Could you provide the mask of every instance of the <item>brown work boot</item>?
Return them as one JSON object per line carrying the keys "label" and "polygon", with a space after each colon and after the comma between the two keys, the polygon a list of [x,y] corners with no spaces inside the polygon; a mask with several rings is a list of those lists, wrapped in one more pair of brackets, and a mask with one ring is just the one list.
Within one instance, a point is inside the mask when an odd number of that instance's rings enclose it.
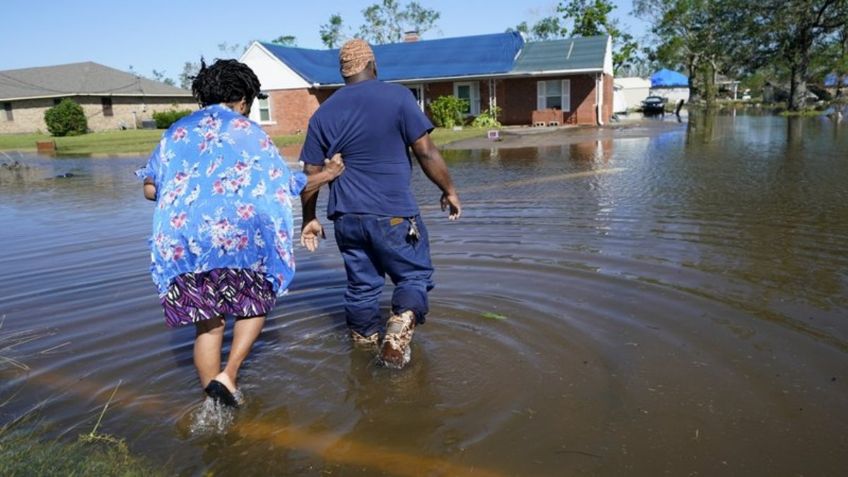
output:
{"label": "brown work boot", "polygon": [[379,333],[374,333],[369,336],[364,336],[355,331],[351,330],[350,333],[351,337],[354,347],[363,349],[372,350],[376,350],[379,346]]}
{"label": "brown work boot", "polygon": [[381,347],[380,360],[382,364],[389,368],[400,369],[410,362],[411,354],[411,343],[416,322],[415,316],[413,312],[408,310],[398,315],[392,315],[387,322],[386,333]]}

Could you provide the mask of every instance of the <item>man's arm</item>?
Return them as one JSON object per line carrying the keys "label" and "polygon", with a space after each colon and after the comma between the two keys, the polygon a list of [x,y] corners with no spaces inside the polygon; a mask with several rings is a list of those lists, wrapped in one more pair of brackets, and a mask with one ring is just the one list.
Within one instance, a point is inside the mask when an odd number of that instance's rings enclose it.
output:
{"label": "man's arm", "polygon": [[414,142],[412,146],[413,151],[419,162],[426,176],[441,189],[442,195],[440,202],[443,211],[449,208],[449,220],[458,220],[461,214],[461,204],[455,188],[446,165],[438,149],[432,141],[429,134],[425,134]]}
{"label": "man's arm", "polygon": [[313,178],[322,173],[324,167],[310,164],[304,164],[304,171],[308,178],[307,187],[301,193],[302,216],[301,245],[305,247],[311,252],[317,249],[318,245],[319,239],[325,236],[322,226],[316,216],[316,211],[317,203],[320,187],[308,188],[309,183],[313,182]]}

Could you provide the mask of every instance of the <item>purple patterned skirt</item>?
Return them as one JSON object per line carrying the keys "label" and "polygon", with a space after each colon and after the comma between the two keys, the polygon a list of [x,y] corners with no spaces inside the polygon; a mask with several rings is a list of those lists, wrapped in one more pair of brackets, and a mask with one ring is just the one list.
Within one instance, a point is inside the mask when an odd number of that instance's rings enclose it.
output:
{"label": "purple patterned skirt", "polygon": [[228,269],[220,268],[206,272],[181,274],[174,279],[161,301],[164,310],[166,325],[170,327],[178,327],[225,315],[233,315],[237,317],[252,317],[265,315],[271,311],[276,301],[276,295],[270,282],[260,273],[246,269]]}

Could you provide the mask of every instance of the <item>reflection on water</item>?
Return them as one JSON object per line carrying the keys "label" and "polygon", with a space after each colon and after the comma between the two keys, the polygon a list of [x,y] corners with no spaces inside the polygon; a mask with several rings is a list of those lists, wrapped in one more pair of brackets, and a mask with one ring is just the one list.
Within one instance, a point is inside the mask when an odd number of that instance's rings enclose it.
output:
{"label": "reflection on water", "polygon": [[841,475],[848,446],[848,322],[848,126],[826,118],[693,114],[687,123],[637,127],[613,137],[532,148],[445,151],[465,205],[463,220],[450,224],[438,209],[438,192],[416,171],[414,186],[430,230],[437,273],[430,320],[417,332],[411,367],[400,372],[374,367],[372,355],[350,347],[343,323],[344,270],[332,242],[315,255],[299,252],[296,282],[270,318],[240,379],[246,404],[231,417],[207,407],[193,372],[191,329],[166,330],[149,275],[146,247],[151,211],[131,173],[143,158],[69,159],[24,158],[29,169],[0,170],[0,214],[5,224],[0,252],[0,355],[17,361],[0,361],[0,426],[41,402],[41,415],[60,437],[89,430],[118,381],[124,380],[100,427],[127,440],[132,449],[179,474],[552,475]]}

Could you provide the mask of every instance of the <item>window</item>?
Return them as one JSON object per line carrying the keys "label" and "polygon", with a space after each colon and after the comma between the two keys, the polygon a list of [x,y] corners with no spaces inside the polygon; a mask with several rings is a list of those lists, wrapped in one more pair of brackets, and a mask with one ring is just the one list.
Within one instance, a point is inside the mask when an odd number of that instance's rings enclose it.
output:
{"label": "window", "polygon": [[570,111],[570,80],[548,80],[546,81],[537,81],[537,110],[550,109],[558,109],[568,112]]}
{"label": "window", "polygon": [[480,105],[479,84],[476,82],[466,82],[462,83],[454,83],[454,94],[457,98],[467,100],[468,105],[465,111],[465,115],[471,115],[475,116],[480,114]]}
{"label": "window", "polygon": [[12,103],[10,102],[5,102],[4,104],[4,108],[6,121],[12,121],[14,120],[12,107]]}
{"label": "window", "polygon": [[105,117],[109,117],[113,116],[112,99],[109,97],[102,97],[101,100],[103,115]]}
{"label": "window", "polygon": [[270,97],[263,99],[257,99],[259,116],[259,123],[266,123],[271,122]]}

